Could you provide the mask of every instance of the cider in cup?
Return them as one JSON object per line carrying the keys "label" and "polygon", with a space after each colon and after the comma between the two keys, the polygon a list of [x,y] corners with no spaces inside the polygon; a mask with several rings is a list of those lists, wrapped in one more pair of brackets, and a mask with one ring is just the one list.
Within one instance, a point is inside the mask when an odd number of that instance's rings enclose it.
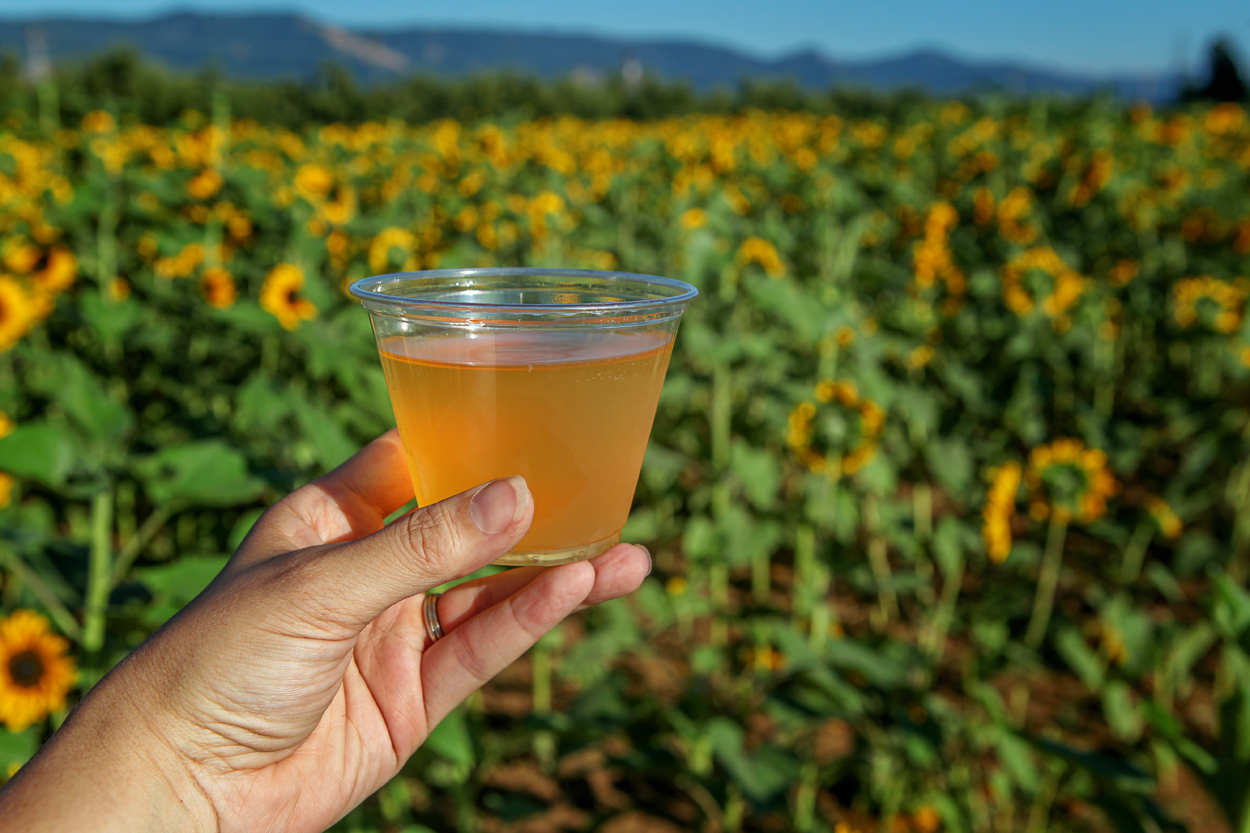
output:
{"label": "cider in cup", "polygon": [[499,564],[555,564],[595,557],[618,542],[630,508],[681,313],[697,291],[687,284],[659,277],[573,270],[465,269],[383,275],[354,283],[351,290],[369,310],[418,505],[427,505],[494,478],[518,474],[526,479],[536,504],[531,530]]}

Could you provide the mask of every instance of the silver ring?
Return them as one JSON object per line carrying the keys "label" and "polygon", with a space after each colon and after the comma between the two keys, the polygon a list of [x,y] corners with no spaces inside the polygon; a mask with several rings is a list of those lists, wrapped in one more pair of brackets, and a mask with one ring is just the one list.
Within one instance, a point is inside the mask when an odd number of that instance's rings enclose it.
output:
{"label": "silver ring", "polygon": [[437,603],[440,593],[426,593],[422,607],[425,629],[432,643],[436,642],[444,636],[444,632],[438,618],[437,611]]}

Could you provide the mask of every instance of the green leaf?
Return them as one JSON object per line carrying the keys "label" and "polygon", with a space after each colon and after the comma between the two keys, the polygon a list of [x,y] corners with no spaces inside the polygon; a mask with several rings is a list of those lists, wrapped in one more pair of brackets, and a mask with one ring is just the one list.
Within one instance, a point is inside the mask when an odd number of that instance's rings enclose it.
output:
{"label": "green leaf", "polygon": [[718,557],[723,554],[723,543],[716,526],[710,519],[704,516],[694,516],[687,523],[684,530],[682,548],[684,553],[690,557],[702,559]]}
{"label": "green leaf", "polygon": [[737,566],[753,563],[754,559],[765,554],[772,555],[784,541],[784,528],[775,521],[757,519],[743,506],[734,503],[717,522],[720,539],[723,543],[723,556],[730,565]]}
{"label": "green leaf", "polygon": [[1178,604],[1184,601],[1186,597],[1183,590],[1166,566],[1158,562],[1152,562],[1145,568],[1145,575],[1152,585],[1170,602]]}
{"label": "green leaf", "polygon": [[924,450],[926,462],[939,483],[946,492],[957,499],[961,496],[967,495],[970,489],[974,472],[972,454],[963,442],[932,439],[926,445]]}
{"label": "green leaf", "polygon": [[1128,786],[1149,787],[1151,782],[1149,776],[1136,766],[1121,758],[1085,751],[1048,739],[1036,739],[1032,742],[1044,752],[1055,755],[1081,767],[1096,776],[1123,782]]}
{"label": "green leaf", "polygon": [[61,487],[73,471],[77,457],[76,445],[68,427],[41,423],[25,423],[0,440],[0,470],[22,479],[31,479],[53,488]]}
{"label": "green leaf", "polygon": [[1033,756],[1033,751],[1028,743],[1013,732],[1005,728],[1000,728],[996,735],[995,744],[999,759],[1014,782],[1028,794],[1035,793],[1040,782],[1040,774]]}
{"label": "green leaf", "polygon": [[1220,558],[1222,548],[1206,531],[1199,529],[1186,532],[1177,544],[1173,559],[1174,572],[1181,578],[1187,578],[1197,574],[1203,567]]}
{"label": "green leaf", "polygon": [[948,515],[940,520],[934,533],[932,544],[934,558],[941,570],[944,577],[948,579],[959,574],[963,568],[964,560],[960,522],[954,516]]}
{"label": "green leaf", "polygon": [[711,720],[706,729],[715,756],[746,796],[754,801],[765,802],[784,791],[799,776],[799,767],[794,758],[771,746],[764,746],[751,755],[744,750],[742,729],[727,718],[719,717]]}
{"label": "green leaf", "polygon": [[892,689],[901,685],[905,680],[910,666],[899,657],[887,651],[872,648],[851,637],[844,637],[828,642],[825,647],[825,658],[830,664],[839,669],[858,672],[872,684],[883,689]]}
{"label": "green leaf", "polygon": [[265,431],[274,431],[290,413],[290,405],[266,376],[258,372],[253,374],[240,386],[237,396],[234,420],[237,427],[244,431],[257,427]]}
{"label": "green leaf", "polygon": [[131,427],[133,420],[127,408],[110,397],[104,383],[76,358],[67,354],[58,354],[53,361],[49,376],[41,381],[44,392],[64,408],[71,420],[89,436],[97,440],[112,442],[124,435]]}
{"label": "green leaf", "polygon": [[688,458],[682,454],[651,442],[647,447],[642,467],[641,477],[643,481],[649,489],[658,494],[666,492],[672,488],[688,463]]}
{"label": "green leaf", "polygon": [[177,501],[195,505],[227,506],[250,502],[258,497],[265,487],[264,481],[249,475],[246,457],[238,450],[220,440],[206,440],[168,447],[135,463],[134,470],[155,502],[165,504]]}
{"label": "green leaf", "polygon": [[1208,623],[1199,621],[1174,639],[1168,650],[1164,664],[1166,675],[1173,685],[1179,685],[1189,677],[1193,668],[1211,649],[1218,639],[1217,631]]}
{"label": "green leaf", "polygon": [[324,409],[293,393],[293,404],[296,420],[304,437],[311,443],[316,450],[319,462],[328,471],[341,463],[358,451],[359,447]]}
{"label": "green leaf", "polygon": [[144,317],[144,308],[131,298],[118,302],[106,297],[101,292],[85,292],[80,297],[80,307],[85,321],[105,344],[118,344],[124,335],[136,327]]}
{"label": "green leaf", "polygon": [[781,466],[777,454],[767,449],[755,448],[740,440],[735,440],[731,448],[731,468],[739,481],[748,499],[759,509],[767,510],[775,505],[781,479]]}
{"label": "green leaf", "polygon": [[1175,716],[1152,701],[1146,701],[1141,705],[1145,718],[1157,732],[1173,744],[1177,752],[1184,756],[1202,772],[1208,775],[1214,775],[1218,770],[1220,765],[1216,758],[1185,735],[1185,730]]}
{"label": "green leaf", "polygon": [[828,313],[818,301],[803,290],[801,286],[790,277],[776,278],[751,278],[745,282],[747,291],[760,306],[770,311],[793,329],[803,343],[816,343],[825,332]]}
{"label": "green leaf", "polygon": [[38,736],[41,727],[33,726],[20,732],[9,732],[0,727],[0,772],[7,776],[10,765],[22,765],[32,757],[39,747]]}
{"label": "green leaf", "polygon": [[1130,687],[1123,680],[1112,680],[1107,683],[1102,693],[1103,712],[1112,733],[1117,739],[1133,744],[1140,738],[1144,721],[1139,707]]}
{"label": "green leaf", "polygon": [[475,758],[474,748],[464,715],[463,706],[451,711],[430,733],[423,746],[441,756],[465,771],[473,766]]}
{"label": "green leaf", "polygon": [[1065,628],[1059,632],[1055,640],[1056,649],[1060,655],[1077,674],[1090,691],[1097,692],[1101,689],[1105,676],[1104,662],[1088,645],[1080,632],[1073,628]]}
{"label": "green leaf", "polygon": [[652,542],[658,537],[660,525],[656,510],[652,507],[646,507],[632,511],[621,534],[622,541],[633,542]]}
{"label": "green leaf", "polygon": [[172,604],[179,607],[189,602],[202,592],[223,569],[228,560],[227,556],[185,556],[169,564],[139,568],[132,571],[134,577],[155,595]]}
{"label": "green leaf", "polygon": [[231,552],[238,548],[248,533],[265,510],[261,508],[255,508],[244,512],[232,528],[228,538],[228,546]]}
{"label": "green leaf", "polygon": [[573,644],[561,659],[562,675],[582,686],[593,685],[607,675],[613,662],[624,653],[638,649],[642,644],[642,637],[628,605],[618,599],[596,607],[596,618],[607,621]]}
{"label": "green leaf", "polygon": [[1233,638],[1238,638],[1250,628],[1250,594],[1228,576],[1222,573],[1215,577],[1216,600],[1215,607],[1215,619]]}
{"label": "green leaf", "polygon": [[230,326],[231,329],[248,333],[263,335],[283,332],[276,317],[262,309],[257,303],[246,300],[240,300],[226,309],[212,309],[209,314],[214,318]]}

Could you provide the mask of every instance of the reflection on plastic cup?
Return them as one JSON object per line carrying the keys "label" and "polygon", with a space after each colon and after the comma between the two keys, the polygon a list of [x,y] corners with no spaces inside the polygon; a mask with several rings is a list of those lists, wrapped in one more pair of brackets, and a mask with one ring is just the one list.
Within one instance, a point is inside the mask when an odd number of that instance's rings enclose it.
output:
{"label": "reflection on plastic cup", "polygon": [[431,504],[493,478],[518,474],[525,477],[535,501],[535,518],[527,535],[498,564],[557,564],[594,557],[617,543],[628,515],[681,314],[698,291],[688,284],[666,278],[606,272],[529,269],[462,269],[384,275],[356,281],[350,290],[369,310],[395,414],[419,505]]}

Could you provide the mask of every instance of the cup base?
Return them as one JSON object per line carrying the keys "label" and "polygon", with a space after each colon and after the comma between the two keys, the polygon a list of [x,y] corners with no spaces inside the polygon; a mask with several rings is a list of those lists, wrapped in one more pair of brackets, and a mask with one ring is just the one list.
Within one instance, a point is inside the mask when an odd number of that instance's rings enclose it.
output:
{"label": "cup base", "polygon": [[618,533],[602,540],[579,546],[560,549],[525,551],[511,551],[493,562],[497,565],[508,566],[552,566],[591,559],[605,552],[620,542],[620,534]]}

